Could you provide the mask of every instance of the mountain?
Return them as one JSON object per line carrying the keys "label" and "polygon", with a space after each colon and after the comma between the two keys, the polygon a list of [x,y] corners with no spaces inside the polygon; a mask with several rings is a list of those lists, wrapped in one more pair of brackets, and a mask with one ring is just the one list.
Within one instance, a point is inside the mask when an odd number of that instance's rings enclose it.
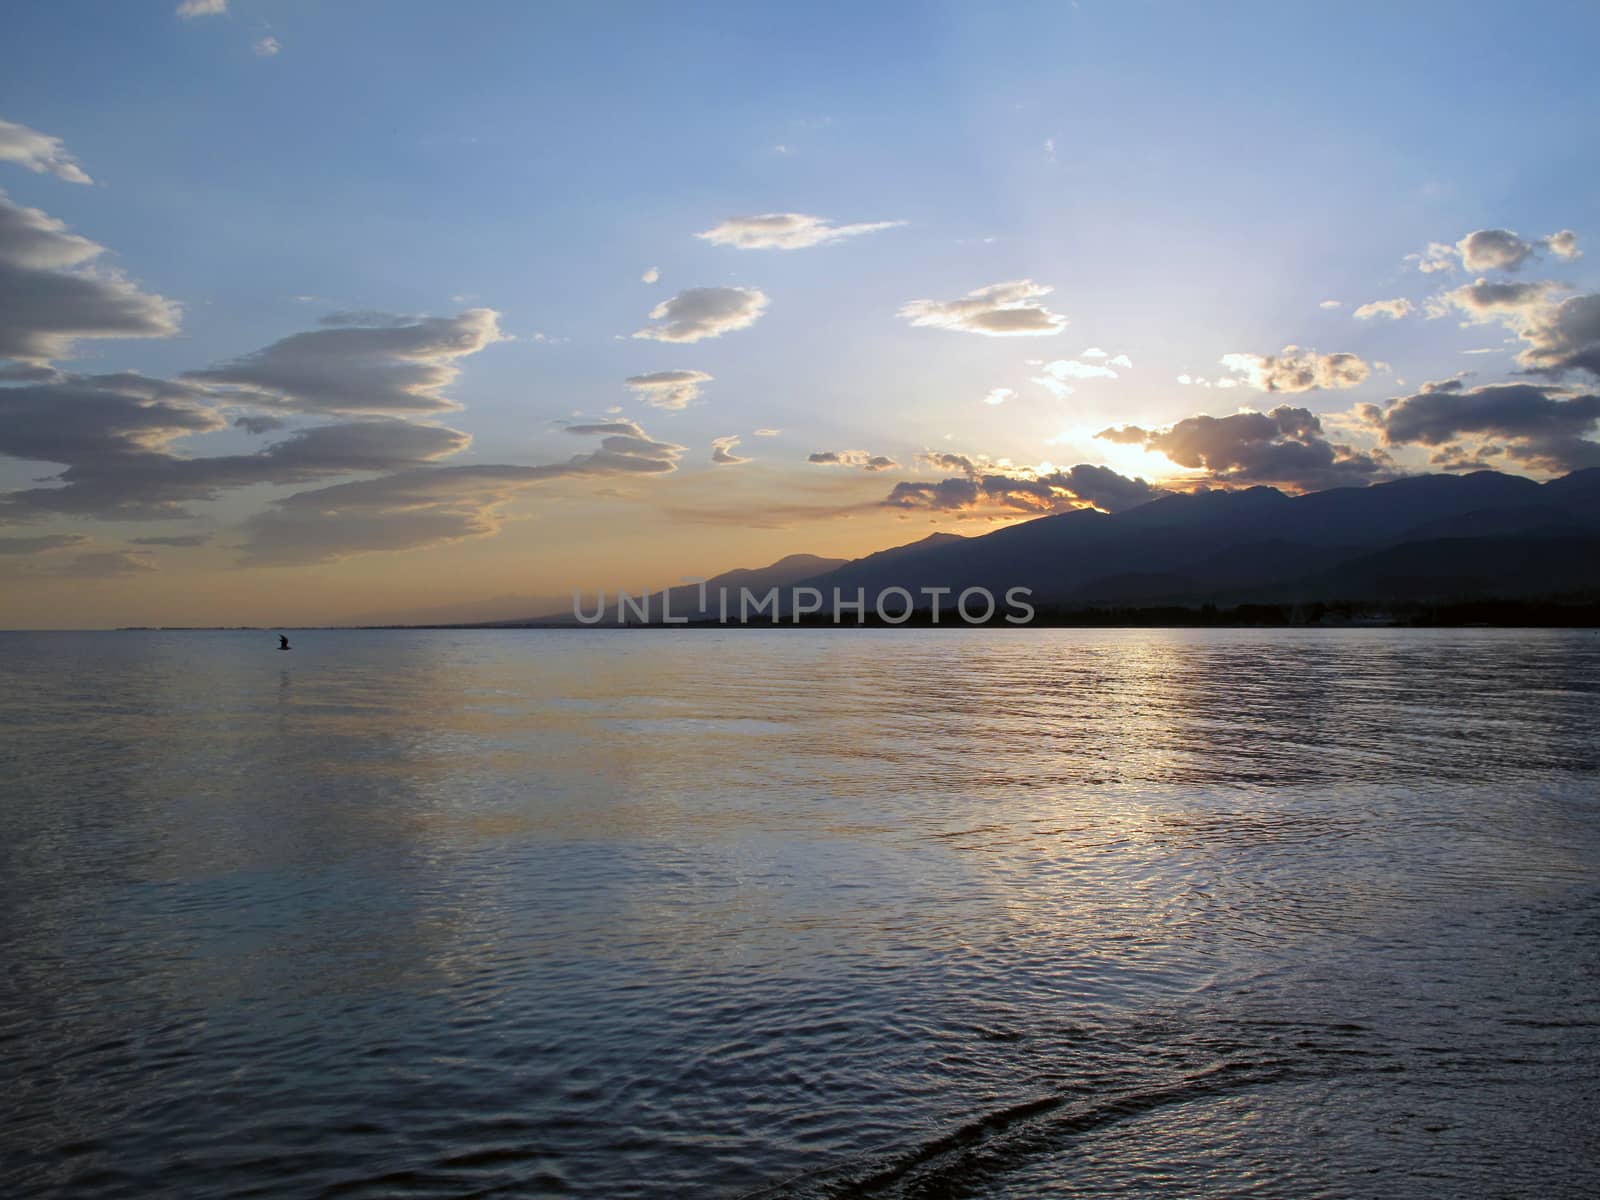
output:
{"label": "mountain", "polygon": [[509,594],[487,600],[465,601],[425,608],[413,608],[366,613],[340,621],[341,626],[360,628],[396,626],[454,626],[484,624],[513,620],[518,613],[549,611],[569,602],[558,596],[552,597]]}
{"label": "mountain", "polygon": [[[1409,477],[1385,483],[1290,496],[1270,487],[1171,494],[1113,515],[1087,509],[1046,516],[975,537],[939,534],[850,561],[795,554],[763,568],[731,571],[707,580],[705,605],[695,584],[651,594],[649,623],[661,623],[664,598],[674,620],[718,621],[725,590],[728,619],[738,621],[743,590],[751,593],[750,621],[792,620],[797,589],[816,589],[829,614],[833,596],[894,614],[904,610],[904,599],[889,589],[904,589],[924,611],[933,602],[923,589],[937,589],[946,608],[967,588],[986,588],[1001,606],[1008,590],[1026,587],[1036,608],[1186,607],[1331,603],[1391,604],[1581,596],[1600,599],[1600,468],[1580,471],[1546,483],[1494,472]],[[570,610],[543,617],[498,621],[493,625],[578,625]],[[619,624],[613,595],[602,624]],[[775,606],[756,607],[774,587],[781,592]]]}
{"label": "mountain", "polygon": [[1013,586],[1030,588],[1034,605],[1093,606],[1362,600],[1385,601],[1552,595],[1600,587],[1585,562],[1600,562],[1600,469],[1590,469],[1545,484],[1493,472],[1412,477],[1362,488],[1344,488],[1292,497],[1269,487],[1170,495],[1110,516],[1089,509],[1045,517],[976,538],[902,548],[891,555],[869,556],[803,582],[830,595],[835,587],[851,599],[860,588],[871,605],[888,588],[904,588],[921,597],[924,588],[986,588],[998,598]]}
{"label": "mountain", "polygon": [[[706,580],[706,607],[700,607],[700,584],[689,584],[637,597],[639,607],[626,609],[624,614],[632,624],[661,623],[663,614],[695,621],[716,620],[719,615],[719,597],[724,591],[732,597],[732,610],[736,612],[741,589],[762,595],[774,588],[786,589],[846,564],[850,560],[806,554],[792,554],[762,568],[732,570]],[[581,624],[569,604],[565,609],[545,610],[545,615],[481,623],[489,627],[511,627],[531,625],[574,626]],[[619,625],[624,623],[618,616],[618,596],[607,593],[603,617],[595,625]],[[587,615],[597,611],[597,596],[590,594],[581,597],[581,604]],[[641,611],[649,613],[648,622],[640,615]]]}

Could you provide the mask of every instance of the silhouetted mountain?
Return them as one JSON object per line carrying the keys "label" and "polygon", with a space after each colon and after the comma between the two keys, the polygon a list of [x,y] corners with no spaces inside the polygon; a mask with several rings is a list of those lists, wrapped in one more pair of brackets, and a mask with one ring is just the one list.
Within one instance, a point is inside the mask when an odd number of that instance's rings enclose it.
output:
{"label": "silhouetted mountain", "polygon": [[[660,623],[664,613],[694,621],[715,620],[719,617],[719,598],[724,590],[731,596],[735,613],[742,588],[761,595],[773,588],[785,589],[851,561],[806,554],[792,554],[762,568],[731,570],[706,580],[707,607],[700,607],[701,584],[690,584],[650,593],[646,609],[643,597],[634,597],[649,615],[649,623]],[[544,615],[487,623],[492,627],[509,627],[529,625],[580,625],[570,606]],[[604,616],[596,625],[619,625],[616,593],[607,593]],[[597,596],[589,594],[582,597],[583,608],[587,614],[597,611]],[[632,624],[644,623],[640,616],[624,613]]]}
{"label": "silhouetted mountain", "polygon": [[[781,590],[776,612],[790,620],[796,588],[817,589],[829,612],[835,590],[846,604],[861,596],[869,613],[879,608],[896,615],[906,603],[892,588],[911,593],[914,608],[928,610],[932,601],[923,589],[939,589],[939,606],[949,607],[966,588],[986,588],[1000,603],[1011,588],[1028,588],[1029,602],[1039,608],[1186,607],[1342,603],[1385,604],[1600,595],[1600,469],[1589,469],[1544,484],[1495,472],[1411,477],[1366,487],[1343,488],[1291,497],[1271,487],[1172,494],[1112,515],[1087,508],[1040,518],[973,538],[940,533],[850,561],[795,554],[761,569],[728,571],[707,581],[703,608],[698,585],[683,586],[650,596],[650,623],[661,623],[665,594],[674,619],[721,620],[720,595],[728,595],[726,618],[737,622],[744,589],[759,603],[771,589]],[[493,625],[577,625],[570,610]],[[615,595],[609,597],[603,624],[618,624]],[[768,624],[774,609],[753,608],[749,619]],[[595,596],[585,596],[585,608],[594,612]]]}
{"label": "silhouetted mountain", "polygon": [[[1592,573],[1573,565],[1574,556],[1600,560],[1600,470],[1588,470],[1545,484],[1493,472],[1412,477],[1362,488],[1344,488],[1292,497],[1271,488],[1174,494],[1113,515],[1083,510],[1038,519],[976,538],[902,548],[889,556],[870,556],[803,582],[830,595],[835,587],[851,598],[861,588],[871,607],[887,588],[907,588],[927,607],[921,590],[984,587],[998,597],[1013,586],[1032,589],[1032,603],[1058,605],[1250,603],[1255,601],[1427,599],[1549,595],[1593,588]],[[898,609],[898,598],[889,596],[885,608]]]}

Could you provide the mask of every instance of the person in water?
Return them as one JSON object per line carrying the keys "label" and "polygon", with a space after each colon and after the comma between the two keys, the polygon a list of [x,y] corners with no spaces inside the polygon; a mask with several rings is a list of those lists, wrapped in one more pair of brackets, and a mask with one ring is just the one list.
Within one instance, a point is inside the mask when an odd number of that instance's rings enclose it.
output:
{"label": "person in water", "polygon": [[287,638],[285,635],[279,635],[280,644],[279,649],[282,650],[290,650],[291,647]]}

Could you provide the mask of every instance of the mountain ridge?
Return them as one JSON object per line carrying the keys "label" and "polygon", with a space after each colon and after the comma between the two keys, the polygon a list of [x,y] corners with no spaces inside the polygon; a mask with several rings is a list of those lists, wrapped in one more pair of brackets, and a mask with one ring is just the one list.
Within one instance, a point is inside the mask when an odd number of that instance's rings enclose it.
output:
{"label": "mountain ridge", "polygon": [[[652,593],[649,621],[610,609],[598,624],[662,623],[661,599],[669,600],[672,623],[723,620],[717,590],[728,588],[727,620],[739,620],[741,588],[763,595],[774,586],[782,592],[776,610],[755,610],[753,620],[793,619],[794,589],[809,588],[849,604],[860,593],[870,614],[882,599],[898,612],[905,604],[890,589],[906,589],[927,609],[926,589],[940,589],[945,606],[967,588],[985,588],[999,600],[1010,588],[1029,588],[1031,604],[1061,608],[1112,605],[1200,606],[1329,601],[1373,603],[1523,597],[1600,592],[1600,468],[1588,468],[1544,483],[1498,472],[1411,476],[1389,482],[1291,495],[1270,487],[1171,493],[1111,515],[1091,508],[1051,514],[972,537],[941,533],[850,560],[793,554],[765,567],[735,569],[707,580],[704,605],[696,583]],[[488,623],[490,627],[581,624],[571,613]]]}

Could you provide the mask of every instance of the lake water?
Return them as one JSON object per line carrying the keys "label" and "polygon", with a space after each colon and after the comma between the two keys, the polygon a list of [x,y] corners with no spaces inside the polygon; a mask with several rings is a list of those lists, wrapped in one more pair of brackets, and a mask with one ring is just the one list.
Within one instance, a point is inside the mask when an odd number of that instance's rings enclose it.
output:
{"label": "lake water", "polygon": [[0,634],[0,1195],[302,1197],[1589,1196],[1600,1161],[1600,636],[1591,631],[943,630],[300,632],[287,654],[265,633]]}

